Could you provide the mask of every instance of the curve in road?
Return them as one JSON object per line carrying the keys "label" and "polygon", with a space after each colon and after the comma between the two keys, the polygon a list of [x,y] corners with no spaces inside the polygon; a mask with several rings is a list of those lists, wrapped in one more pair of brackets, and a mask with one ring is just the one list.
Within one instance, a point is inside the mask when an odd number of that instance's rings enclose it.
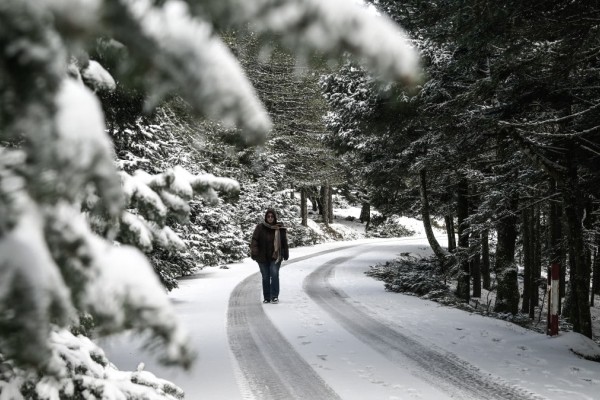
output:
{"label": "curve in road", "polygon": [[[412,360],[416,368],[415,375],[448,392],[453,398],[509,400],[532,399],[538,400],[543,398],[489,376],[483,375],[480,370],[450,353],[423,344],[381,321],[374,318],[347,300],[348,296],[340,289],[332,286],[330,279],[336,266],[341,265],[356,256],[335,258],[322,265],[306,277],[303,283],[304,290],[311,298],[346,329],[360,340],[380,353],[394,363],[408,359]],[[399,367],[406,368],[406,364]]]}

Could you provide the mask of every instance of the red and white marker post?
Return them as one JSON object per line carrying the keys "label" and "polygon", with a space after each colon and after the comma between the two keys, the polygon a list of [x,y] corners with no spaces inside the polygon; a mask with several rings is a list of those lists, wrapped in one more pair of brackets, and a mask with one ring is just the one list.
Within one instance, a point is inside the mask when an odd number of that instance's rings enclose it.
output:
{"label": "red and white marker post", "polygon": [[558,335],[559,320],[558,318],[559,296],[559,280],[560,272],[559,274],[560,265],[557,263],[553,263],[549,269],[548,278],[549,304],[548,308],[547,329],[547,334],[551,336]]}

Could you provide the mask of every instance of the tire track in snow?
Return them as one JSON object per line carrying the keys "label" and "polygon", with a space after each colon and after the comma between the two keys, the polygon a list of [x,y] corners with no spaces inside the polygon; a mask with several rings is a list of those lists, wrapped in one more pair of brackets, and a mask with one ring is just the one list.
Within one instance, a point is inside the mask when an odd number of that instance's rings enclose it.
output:
{"label": "tire track in snow", "polygon": [[[360,340],[380,353],[394,363],[398,364],[407,358],[411,360],[418,369],[414,375],[446,391],[454,398],[483,400],[488,399],[499,400],[542,399],[544,398],[504,382],[498,382],[498,378],[484,375],[474,366],[441,349],[434,349],[419,342],[372,317],[349,302],[349,296],[340,289],[334,288],[329,281],[336,266],[356,257],[354,256],[336,258],[324,264],[306,277],[303,283],[304,290],[311,298],[346,329]],[[407,368],[403,363],[399,368]]]}
{"label": "tire track in snow", "polygon": [[[230,347],[244,381],[242,385],[242,392],[251,392],[255,398],[263,400],[299,399],[328,399],[335,400],[340,398],[323,380],[314,370],[294,349],[292,345],[281,334],[267,316],[257,294],[262,293],[260,272],[251,275],[237,285],[230,297],[227,318],[227,334]],[[287,262],[284,266],[317,256],[358,246],[353,245],[322,251]]]}

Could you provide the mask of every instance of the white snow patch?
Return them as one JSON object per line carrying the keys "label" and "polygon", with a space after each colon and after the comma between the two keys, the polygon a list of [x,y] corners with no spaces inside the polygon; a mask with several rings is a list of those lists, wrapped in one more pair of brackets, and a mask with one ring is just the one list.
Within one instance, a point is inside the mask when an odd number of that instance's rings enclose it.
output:
{"label": "white snow patch", "polygon": [[116,83],[114,79],[107,70],[104,69],[101,64],[94,60],[90,60],[87,66],[81,72],[82,78],[86,80],[94,89],[99,90],[104,90],[111,91],[116,88]]}

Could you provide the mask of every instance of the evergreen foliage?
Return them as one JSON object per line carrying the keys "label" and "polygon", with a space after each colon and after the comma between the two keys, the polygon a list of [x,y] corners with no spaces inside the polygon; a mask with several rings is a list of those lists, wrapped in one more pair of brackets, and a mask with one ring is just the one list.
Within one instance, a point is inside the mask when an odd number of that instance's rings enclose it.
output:
{"label": "evergreen foliage", "polygon": [[[164,363],[189,367],[194,356],[186,335],[176,321],[163,288],[142,250],[164,263],[179,264],[181,271],[171,272],[167,266],[157,268],[165,284],[172,284],[174,275],[190,269],[171,257],[197,234],[205,235],[202,227],[182,240],[170,227],[188,220],[194,195],[218,203],[217,191],[238,192],[238,182],[197,169],[190,172],[181,167],[187,156],[173,150],[176,120],[165,114],[153,118],[142,115],[178,93],[194,113],[240,128],[244,143],[262,143],[272,124],[232,53],[214,33],[213,26],[252,26],[264,38],[271,37],[303,55],[319,50],[337,58],[345,50],[365,59],[370,66],[393,79],[415,81],[417,56],[391,21],[366,14],[359,9],[334,0],[238,1],[123,0],[111,1],[47,0],[5,0],[0,4],[0,291],[0,350],[2,360],[0,396],[15,398],[81,398],[84,393],[105,398],[180,398],[179,389],[136,373],[125,376],[129,383],[120,388],[105,383],[109,369],[95,350],[84,363],[72,362],[72,353],[84,360],[87,352],[76,344],[56,345],[54,338],[85,319],[95,331],[103,334],[128,330],[147,333],[147,343]],[[233,239],[215,254],[227,260],[227,250],[240,248]],[[99,97],[108,115],[108,135]],[[165,167],[148,161],[155,158],[165,159]],[[384,44],[374,50],[369,43],[374,40]],[[158,137],[167,138],[163,143],[154,143]],[[123,169],[117,171],[115,158]]]}
{"label": "evergreen foliage", "polygon": [[[342,163],[324,143],[324,138],[329,135],[322,118],[326,110],[326,104],[320,92],[318,82],[320,71],[325,69],[323,57],[314,57],[310,59],[312,68],[304,64],[280,46],[272,46],[266,51],[260,49],[260,38],[255,35],[246,35],[242,32],[237,32],[235,42],[241,61],[260,97],[273,119],[273,129],[269,139],[265,144],[264,151],[273,155],[284,167],[278,179],[288,187],[304,194],[321,192],[332,185],[343,185],[350,169]],[[302,220],[306,220],[306,208],[301,205]],[[320,200],[319,209],[321,216],[326,208]],[[333,217],[324,216],[326,222]],[[302,227],[303,233],[310,232]]]}
{"label": "evergreen foliage", "polygon": [[392,261],[370,267],[366,274],[380,280],[384,281],[386,290],[396,292],[412,294],[429,299],[437,300],[442,302],[446,302],[453,298],[449,287],[445,282],[444,266],[439,259],[434,258],[418,260],[413,257],[405,256]]}
{"label": "evergreen foliage", "polygon": [[399,237],[410,236],[414,234],[414,231],[409,230],[401,224],[397,215],[393,215],[386,217],[380,215],[372,217],[367,232],[367,237],[377,237],[381,238],[390,237]]}
{"label": "evergreen foliage", "polygon": [[[332,145],[343,151],[351,151],[363,162],[361,172],[374,192],[372,203],[382,211],[406,214],[418,208],[415,173],[426,171],[430,215],[457,221],[459,237],[455,260],[459,266],[459,294],[466,302],[483,243],[480,238],[495,230],[497,237],[494,271],[498,282],[497,311],[517,313],[519,305],[516,252],[520,243],[519,215],[526,209],[541,209],[532,225],[540,227],[532,263],[539,265],[560,262],[568,271],[560,289],[563,294],[565,282],[572,286],[563,316],[570,318],[576,331],[590,336],[589,296],[590,264],[596,243],[599,186],[597,176],[600,147],[597,133],[598,81],[598,40],[597,5],[541,1],[527,2],[512,1],[499,5],[489,1],[414,1],[376,0],[374,4],[406,28],[421,52],[426,79],[417,93],[396,90],[389,85],[386,98],[370,90],[375,80],[349,64],[324,80],[327,99],[333,110],[327,124],[336,134]],[[562,229],[557,207],[562,209],[566,229]],[[539,278],[528,279],[529,285],[539,285]]]}

